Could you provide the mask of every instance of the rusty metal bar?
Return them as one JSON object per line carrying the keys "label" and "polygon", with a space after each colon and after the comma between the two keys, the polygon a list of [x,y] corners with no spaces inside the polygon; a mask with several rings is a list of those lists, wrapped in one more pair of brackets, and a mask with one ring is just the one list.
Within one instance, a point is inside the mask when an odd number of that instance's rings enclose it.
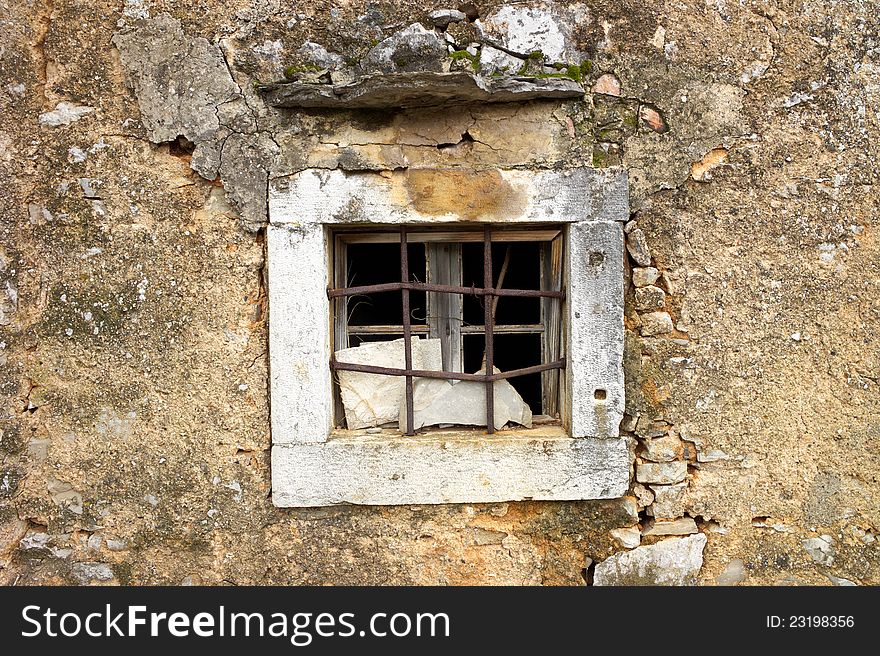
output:
{"label": "rusty metal bar", "polygon": [[501,289],[468,287],[416,282],[394,282],[380,284],[328,289],[327,293],[329,298],[333,298],[371,293],[377,293],[404,290],[464,294],[484,296],[547,297],[565,299],[565,291],[524,290],[520,289]]}
{"label": "rusty metal bar", "polygon": [[547,363],[493,374],[469,374],[461,372],[449,372],[445,371],[401,369],[369,365],[331,361],[331,369],[392,376],[407,376],[453,380],[460,380],[478,382],[490,382],[517,377],[553,369],[564,369],[566,365],[565,360],[561,359],[551,363]]}
{"label": "rusty metal bar", "polygon": [[[410,290],[402,287],[402,307],[403,333],[405,349],[405,370],[412,371],[412,342],[410,308]],[[406,426],[406,435],[414,435],[414,419],[413,378],[412,374],[407,374],[405,380]],[[400,231],[401,275],[401,280],[405,283],[409,282],[409,270],[406,226],[401,224]]]}
{"label": "rusty metal bar", "polygon": [[[494,323],[493,300],[493,295],[491,291],[485,296],[484,303],[485,369],[486,375],[494,374],[494,355],[493,332]],[[493,279],[491,243],[491,228],[487,225],[484,230],[484,290],[492,290],[494,286]],[[494,418],[494,381],[486,379],[486,410],[487,434],[495,433]]]}
{"label": "rusty metal bar", "polygon": [[[359,325],[349,325],[347,329],[350,335],[402,335],[403,331],[402,325],[381,325],[377,324]],[[545,332],[544,324],[495,324],[494,329],[494,334],[539,334]],[[482,324],[461,326],[459,330],[464,335],[483,334],[484,330]],[[411,331],[413,335],[427,335],[429,331],[429,326],[421,324],[411,324]]]}

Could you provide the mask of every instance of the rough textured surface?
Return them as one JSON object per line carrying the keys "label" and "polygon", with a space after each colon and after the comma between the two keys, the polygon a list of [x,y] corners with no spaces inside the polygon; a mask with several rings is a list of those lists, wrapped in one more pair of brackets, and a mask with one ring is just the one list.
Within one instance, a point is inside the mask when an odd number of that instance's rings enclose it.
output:
{"label": "rough textured surface", "polygon": [[269,342],[269,358],[272,363],[270,384],[273,409],[271,415],[273,444],[283,444],[294,442],[324,442],[333,425],[333,398],[329,372],[330,348],[329,304],[326,293],[328,282],[326,259],[326,235],[322,226],[295,227],[273,225],[268,228],[267,240],[268,278],[276,282],[269,286],[269,328],[272,338]]}
{"label": "rough textured surface", "polygon": [[[241,221],[256,221],[228,203],[223,189],[192,172],[186,143],[153,143],[112,35],[170,12],[187,38],[220,44],[260,128],[271,132],[281,148],[279,175],[311,166],[355,170],[419,166],[624,166],[630,171],[633,216],[647,241],[675,330],[665,336],[641,338],[631,290],[627,291],[626,425],[642,434],[673,430],[685,441],[691,465],[683,507],[709,536],[698,581],[709,585],[736,559],[743,561],[744,584],[826,585],[834,580],[880,585],[878,332],[880,322],[877,223],[878,94],[877,13],[871,2],[641,2],[637,0],[522,3],[550,10],[580,62],[586,89],[607,72],[619,78],[622,95],[428,112],[297,112],[277,120],[252,89],[252,81],[277,79],[307,41],[360,58],[374,44],[446,3],[397,1],[323,3],[59,0],[7,3],[0,63],[0,267],[0,581],[18,584],[79,582],[83,564],[101,562],[123,583],[438,583],[582,584],[586,560],[601,561],[622,548],[609,531],[639,523],[622,500],[283,511],[271,506],[264,235],[243,230]],[[47,487],[52,478],[70,484],[82,497],[82,515],[54,501]],[[824,534],[835,537],[833,565],[817,564],[801,543]],[[39,123],[61,103],[95,109],[64,126]],[[691,178],[691,167],[721,146],[728,154],[703,182]],[[659,111],[669,130],[656,132],[638,119],[644,105]],[[483,19],[502,3],[478,3]],[[109,540],[124,540],[127,550],[110,551]]]}
{"label": "rough textured surface", "polygon": [[589,169],[523,171],[503,169],[460,170],[431,168],[388,172],[380,175],[374,173],[311,169],[273,181],[269,194],[270,218],[273,223],[349,224],[354,223],[439,223],[456,221],[569,223],[579,221],[623,221],[627,215],[627,180],[619,171],[596,171]]}
{"label": "rough textured surface", "polygon": [[624,439],[609,439],[554,437],[542,438],[540,431],[507,438],[502,432],[493,437],[479,436],[469,439],[455,432],[444,438],[443,433],[405,438],[362,435],[353,438],[333,437],[323,444],[282,445],[274,447],[272,452],[273,500],[278,506],[325,506],[343,503],[378,505],[400,505],[417,498],[422,503],[479,503],[523,500],[564,500],[617,498],[624,494],[628,485],[626,445]]}
{"label": "rough textured surface", "polygon": [[422,107],[437,105],[471,103],[524,102],[529,100],[582,98],[584,91],[579,83],[571,79],[521,77],[488,78],[464,72],[402,72],[367,76],[350,83],[334,85],[295,82],[267,85],[262,88],[269,104],[282,108],[333,108],[340,109],[363,108],[368,109]]}
{"label": "rough textured surface", "polygon": [[258,116],[248,103],[247,96],[234,78],[221,45],[212,44],[202,37],[192,37],[184,33],[178,21],[165,13],[154,19],[137,21],[134,26],[120,31],[112,39],[126,72],[126,78],[137,95],[141,121],[152,143],[174,142],[182,137],[194,145],[191,167],[206,179],[214,179],[219,173],[230,199],[241,212],[246,226],[255,229],[266,222],[266,204],[265,189],[269,171],[279,152],[272,135],[258,128]]}
{"label": "rough textured surface", "polygon": [[644,586],[663,585],[672,586],[695,585],[703,560],[703,550],[707,542],[706,536],[701,534],[683,538],[675,538],[663,540],[655,544],[636,548],[631,551],[619,553],[596,565],[594,577],[594,585],[611,585]]}
{"label": "rough textured surface", "polygon": [[[269,244],[270,358],[272,377],[272,437],[274,445],[319,444],[307,449],[275,449],[273,459],[273,499],[286,506],[315,505],[321,499],[360,499],[359,503],[442,503],[454,498],[459,501],[577,498],[578,493],[607,499],[605,475],[615,465],[614,483],[629,475],[629,466],[618,458],[601,465],[597,474],[601,482],[546,490],[542,464],[573,475],[574,462],[586,467],[597,461],[572,448],[563,463],[538,460],[526,467],[519,448],[511,450],[512,462],[498,470],[512,475],[493,482],[491,494],[477,489],[468,497],[466,484],[471,483],[489,457],[496,463],[505,452],[474,461],[469,444],[449,439],[439,455],[427,450],[394,450],[396,475],[408,481],[388,491],[368,487],[382,487],[385,450],[344,450],[348,442],[327,440],[333,417],[330,383],[329,308],[327,297],[327,227],[338,224],[431,223],[467,220],[569,224],[565,265],[568,283],[564,329],[570,333],[560,420],[568,435],[575,438],[617,438],[624,408],[623,237],[626,179],[618,171],[604,173],[582,169],[526,171],[493,169],[485,171],[436,170],[350,174],[342,171],[306,170],[279,183],[270,196]],[[499,428],[509,420],[531,425],[531,410],[524,411],[519,394],[501,384],[495,420]],[[428,462],[441,457],[464,478],[451,480],[449,494],[440,494],[431,476],[415,474]],[[306,492],[319,475],[344,487]],[[486,420],[478,402],[475,412],[462,423],[475,424]],[[356,473],[358,456],[378,465]],[[427,381],[422,390],[447,385],[442,381]],[[372,423],[358,420],[348,427],[356,430]],[[459,385],[449,395],[458,397],[469,385]],[[434,413],[429,423],[453,421]],[[581,471],[576,480],[591,479],[593,472]],[[414,423],[424,426],[425,412]],[[346,350],[359,356],[360,348]]]}

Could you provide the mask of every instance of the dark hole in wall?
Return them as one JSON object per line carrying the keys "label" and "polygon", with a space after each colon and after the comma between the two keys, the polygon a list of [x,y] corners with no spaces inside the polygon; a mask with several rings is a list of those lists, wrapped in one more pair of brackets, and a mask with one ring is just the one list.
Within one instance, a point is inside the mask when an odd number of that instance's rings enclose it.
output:
{"label": "dark hole in wall", "polygon": [[453,150],[461,146],[466,147],[475,141],[468,131],[466,131],[461,135],[461,139],[457,142],[453,143],[438,143],[437,148],[442,151]]}
{"label": "dark hole in wall", "polygon": [[[495,334],[493,338],[494,346],[494,366],[503,372],[540,364],[541,359],[541,338],[539,334]],[[536,373],[508,379],[535,415],[542,414],[541,373]],[[485,339],[483,334],[464,335],[463,343],[464,371],[474,373],[480,368],[484,354]]]}
{"label": "dark hole in wall", "polygon": [[[400,244],[348,244],[348,287],[401,281]],[[398,290],[350,297],[348,303],[349,325],[402,325],[402,293]],[[426,258],[424,245],[419,243],[408,244],[410,280],[426,282]],[[410,291],[410,318],[413,325],[426,325],[426,292]]]}
{"label": "dark hole in wall", "polygon": [[469,3],[462,3],[458,5],[457,9],[465,14],[468,20],[472,22],[479,18],[479,11],[476,5],[473,3],[467,2]]}
{"label": "dark hole in wall", "polygon": [[191,156],[195,149],[195,143],[180,134],[175,140],[169,142],[169,152],[172,156],[187,158]]}
{"label": "dark hole in wall", "polygon": [[[508,245],[511,249],[510,261],[502,287],[508,289],[531,289],[538,290],[540,286],[540,244],[536,242],[516,242],[514,243],[496,243],[492,244],[493,284],[497,285]],[[525,324],[536,324],[540,322],[540,298],[500,297],[495,320],[496,325]],[[464,243],[462,247],[463,271],[463,285],[468,286],[483,287],[483,243]],[[484,311],[483,298],[469,295],[464,297],[463,312],[464,325],[484,325]]]}
{"label": "dark hole in wall", "polygon": [[586,585],[591,586],[594,584],[594,579],[596,563],[591,561],[588,566],[582,569],[581,574],[584,580]]}

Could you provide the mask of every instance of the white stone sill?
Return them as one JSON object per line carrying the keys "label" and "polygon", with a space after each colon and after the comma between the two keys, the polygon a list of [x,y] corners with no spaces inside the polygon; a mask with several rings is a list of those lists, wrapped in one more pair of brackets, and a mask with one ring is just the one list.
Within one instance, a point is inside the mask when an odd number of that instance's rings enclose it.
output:
{"label": "white stone sill", "polygon": [[527,500],[569,500],[617,498],[624,495],[628,487],[629,462],[625,440],[621,438],[569,438],[559,426],[521,431],[511,431],[490,436],[459,431],[444,431],[411,437],[396,435],[336,435],[321,443],[277,444],[272,449],[273,503],[281,507],[312,507],[342,504],[375,505],[397,505],[493,502]]}

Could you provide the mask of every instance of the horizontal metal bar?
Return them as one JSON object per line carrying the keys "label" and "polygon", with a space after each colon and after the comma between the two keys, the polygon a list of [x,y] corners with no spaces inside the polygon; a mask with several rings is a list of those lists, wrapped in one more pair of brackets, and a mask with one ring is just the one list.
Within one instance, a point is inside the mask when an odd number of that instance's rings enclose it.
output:
{"label": "horizontal metal bar", "polygon": [[[348,325],[348,333],[354,335],[394,335],[403,333],[403,325]],[[494,333],[532,334],[545,332],[543,324],[503,324],[494,326]],[[460,327],[460,332],[467,335],[478,334],[483,334],[485,328],[481,325],[469,325]],[[429,326],[417,324],[412,324],[411,330],[413,334],[428,334]]]}
{"label": "horizontal metal bar", "polygon": [[488,295],[495,296],[538,297],[565,298],[565,291],[557,291],[528,290],[518,289],[502,289],[469,287],[413,282],[394,282],[388,283],[341,288],[329,289],[327,293],[329,298],[404,290],[411,290],[484,296]]}
{"label": "horizontal metal bar", "polygon": [[453,372],[422,370],[413,370],[383,367],[378,366],[340,362],[333,360],[330,369],[393,376],[407,376],[453,380],[461,380],[483,382],[502,380],[531,374],[553,369],[565,369],[565,360],[559,360],[552,363],[543,364],[489,375],[485,374],[469,374],[458,372]]}

